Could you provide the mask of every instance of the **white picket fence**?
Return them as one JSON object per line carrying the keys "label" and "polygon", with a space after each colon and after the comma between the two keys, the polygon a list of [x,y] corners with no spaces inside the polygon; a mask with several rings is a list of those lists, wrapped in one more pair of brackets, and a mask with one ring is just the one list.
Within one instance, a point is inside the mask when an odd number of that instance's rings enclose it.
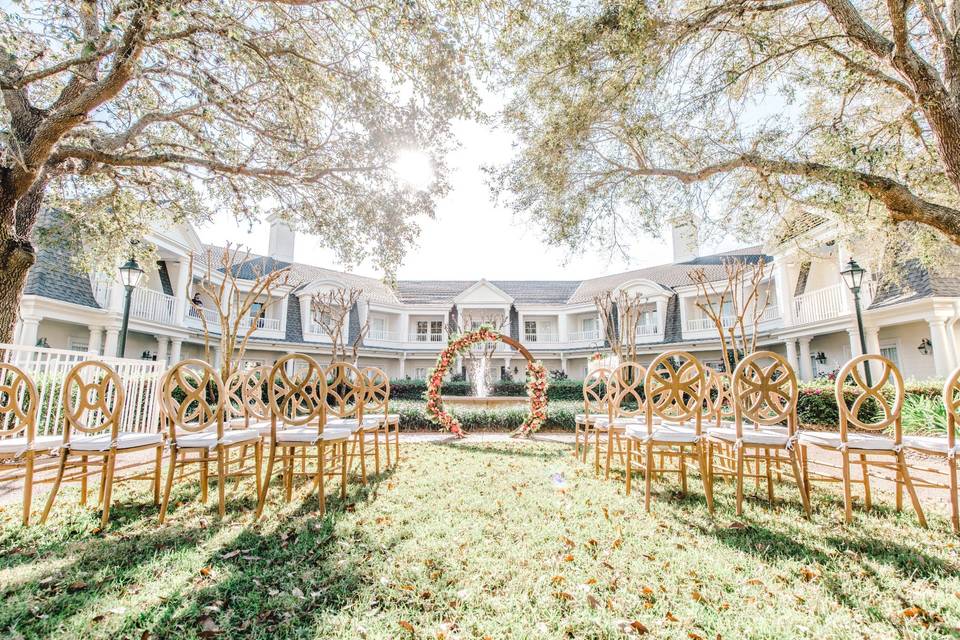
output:
{"label": "white picket fence", "polygon": [[[160,362],[101,356],[92,352],[83,352],[6,344],[0,343],[0,362],[12,364],[25,371],[34,381],[39,393],[37,435],[53,435],[62,433],[63,423],[63,383],[69,370],[78,363],[90,360],[98,360],[111,366],[120,378],[125,394],[125,402],[121,417],[120,428],[121,432],[152,432],[159,429],[159,406],[157,401],[159,380],[164,370],[164,365]],[[97,415],[87,418],[95,423],[100,419]],[[112,406],[113,398],[108,398],[108,406]]]}

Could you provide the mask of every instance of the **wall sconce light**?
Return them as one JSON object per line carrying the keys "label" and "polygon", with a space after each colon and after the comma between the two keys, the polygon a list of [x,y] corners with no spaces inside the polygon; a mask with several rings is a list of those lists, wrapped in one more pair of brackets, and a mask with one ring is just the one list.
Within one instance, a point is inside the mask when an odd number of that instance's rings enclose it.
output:
{"label": "wall sconce light", "polygon": [[819,364],[824,365],[827,361],[827,357],[823,351],[819,351],[815,356],[815,361]]}
{"label": "wall sconce light", "polygon": [[141,353],[141,358],[145,360],[150,360],[154,359],[152,352],[150,350],[146,350]]}
{"label": "wall sconce light", "polygon": [[924,355],[929,355],[932,351],[932,344],[931,340],[927,338],[923,338],[920,344],[917,348],[920,353]]}

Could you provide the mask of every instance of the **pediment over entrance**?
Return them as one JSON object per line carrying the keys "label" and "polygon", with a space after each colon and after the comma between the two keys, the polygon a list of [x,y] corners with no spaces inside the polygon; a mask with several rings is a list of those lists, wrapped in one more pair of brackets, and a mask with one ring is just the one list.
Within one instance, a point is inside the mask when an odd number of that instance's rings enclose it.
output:
{"label": "pediment over entrance", "polygon": [[454,300],[455,303],[462,304],[477,305],[481,304],[502,305],[508,305],[513,303],[513,298],[503,291],[503,290],[484,279],[481,279],[459,294]]}
{"label": "pediment over entrance", "polygon": [[644,297],[669,297],[673,295],[673,291],[666,287],[649,279],[635,279],[623,283],[617,287],[616,292],[625,292],[631,295],[638,295]]}

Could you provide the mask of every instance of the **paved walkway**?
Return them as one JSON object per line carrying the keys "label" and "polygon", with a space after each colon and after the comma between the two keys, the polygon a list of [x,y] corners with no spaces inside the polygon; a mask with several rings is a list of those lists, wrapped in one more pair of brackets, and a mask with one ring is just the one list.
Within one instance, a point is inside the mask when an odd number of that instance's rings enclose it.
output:
{"label": "paved walkway", "polygon": [[[459,443],[469,444],[495,442],[527,442],[522,439],[511,438],[507,432],[481,432],[469,433],[465,439],[459,439],[446,433],[431,432],[401,433],[401,445],[438,443],[455,445]],[[936,475],[946,471],[946,463],[941,459],[910,456],[913,479],[924,479],[945,482],[945,477]],[[947,490],[917,488],[925,511],[932,509],[949,514],[949,496]],[[887,495],[875,496],[875,501],[893,503],[894,483],[886,478],[874,476],[871,471],[871,487],[874,494],[881,493]],[[812,472],[826,471],[818,465],[826,464],[838,465],[840,456],[811,447],[808,451]],[[22,481],[0,483],[0,505],[19,503],[22,498]],[[575,437],[570,433],[538,433],[529,440],[535,442],[549,442],[572,445]],[[34,494],[34,509],[43,508],[42,497],[49,491],[50,483],[35,485]],[[816,483],[816,491],[829,490],[840,491],[840,484]],[[143,463],[151,463],[153,453],[148,451],[142,454]],[[860,495],[863,487],[854,486],[854,496]],[[910,509],[909,498],[904,494],[904,508]],[[96,480],[92,479],[89,486],[96,487]],[[832,473],[837,476],[840,472],[833,468]],[[785,495],[782,488],[778,495]],[[162,468],[166,474],[166,462]]]}

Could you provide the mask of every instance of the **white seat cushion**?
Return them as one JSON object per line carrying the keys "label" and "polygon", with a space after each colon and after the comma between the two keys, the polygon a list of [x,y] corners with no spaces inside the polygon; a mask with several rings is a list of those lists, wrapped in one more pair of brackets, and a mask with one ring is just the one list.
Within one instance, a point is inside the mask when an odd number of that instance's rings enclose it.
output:
{"label": "white seat cushion", "polygon": [[[866,450],[889,451],[894,450],[895,445],[892,439],[877,435],[868,435],[856,433],[848,433],[847,442],[847,448],[851,449]],[[838,432],[801,431],[798,435],[798,441],[804,445],[810,445],[837,450],[841,449],[842,442]]]}
{"label": "white seat cushion", "polygon": [[[926,436],[903,436],[902,441],[903,446],[910,449],[930,453],[934,453],[947,456],[950,452],[948,441],[946,437]],[[957,445],[954,446],[955,453],[960,453],[957,449]]]}
{"label": "white seat cushion", "polygon": [[[0,454],[9,454],[20,455],[31,449],[28,445],[26,436],[21,437],[7,438],[0,439]],[[32,446],[33,451],[49,451],[58,447],[62,442],[62,436],[56,435],[51,436],[35,436]]]}
{"label": "white seat cushion", "polygon": [[[370,420],[375,422],[378,424],[382,424],[384,420],[384,414],[382,413],[365,413],[364,415],[365,421]],[[386,420],[391,424],[399,423],[400,415],[395,413],[390,413],[386,416]]]}
{"label": "white seat cushion", "polygon": [[[750,427],[744,426],[742,434],[742,443],[751,445],[786,446],[789,441],[789,436],[786,430],[781,430],[775,427],[769,429],[765,428],[757,429]],[[733,443],[737,441],[736,429],[733,427],[724,427],[718,428],[714,427],[707,430],[707,434],[710,438],[726,442]]]}
{"label": "white seat cushion", "polygon": [[[116,449],[128,449],[145,446],[162,444],[163,439],[161,433],[119,433],[116,442]],[[111,435],[108,433],[99,435],[73,438],[68,444],[71,451],[106,451],[111,448],[112,442]]]}
{"label": "white seat cushion", "polygon": [[668,443],[696,443],[700,437],[691,426],[690,428],[684,426],[670,425],[660,425],[655,428],[652,433],[648,433],[647,429],[645,425],[633,424],[627,430],[626,437],[644,442],[650,441]]}
{"label": "white seat cushion", "polygon": [[592,422],[600,420],[604,420],[608,418],[607,414],[593,413],[589,414],[589,416],[583,413],[577,413],[575,416],[575,421],[582,424],[588,420]]}
{"label": "white seat cushion", "polygon": [[349,417],[347,418],[328,418],[325,427],[342,428],[347,428],[352,432],[356,432],[363,426],[370,426],[376,424],[372,421],[367,425],[361,425],[359,421],[354,417]]}
{"label": "white seat cushion", "polygon": [[185,448],[214,448],[219,444],[229,445],[243,443],[254,443],[260,438],[260,434],[256,430],[233,430],[225,431],[221,442],[218,442],[216,431],[205,431],[198,433],[178,435],[177,440],[178,446]]}
{"label": "white seat cushion", "polygon": [[224,429],[242,429],[246,428],[247,419],[243,417],[236,417],[224,422]]}
{"label": "white seat cushion", "polygon": [[325,428],[322,434],[318,434],[316,428],[312,427],[296,427],[278,431],[276,441],[279,443],[288,442],[295,443],[313,443],[321,440],[326,441],[337,441],[349,439],[351,432],[346,430],[330,429]]}

